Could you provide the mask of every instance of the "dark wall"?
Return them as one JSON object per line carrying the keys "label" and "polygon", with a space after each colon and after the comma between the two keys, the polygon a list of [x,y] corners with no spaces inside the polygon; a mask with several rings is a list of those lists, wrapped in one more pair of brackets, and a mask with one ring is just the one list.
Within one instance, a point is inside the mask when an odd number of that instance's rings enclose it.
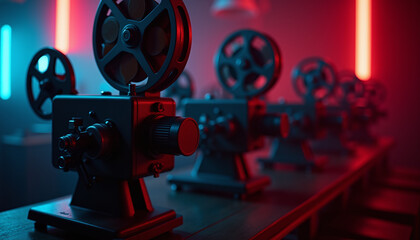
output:
{"label": "dark wall", "polygon": [[420,1],[412,0],[399,1],[387,0],[373,1],[373,6],[372,61],[372,76],[385,83],[388,90],[388,96],[387,100],[384,104],[388,110],[389,115],[387,120],[382,122],[378,128],[378,132],[393,136],[397,139],[397,146],[393,152],[392,159],[397,162],[404,165],[420,167],[420,111],[418,110],[420,105],[420,94],[419,94],[420,82]]}

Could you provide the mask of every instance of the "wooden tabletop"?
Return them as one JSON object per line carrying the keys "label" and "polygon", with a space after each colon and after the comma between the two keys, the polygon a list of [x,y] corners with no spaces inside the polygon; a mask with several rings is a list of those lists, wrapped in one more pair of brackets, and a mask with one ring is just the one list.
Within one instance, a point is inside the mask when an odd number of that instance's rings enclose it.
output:
{"label": "wooden tabletop", "polygon": [[[324,171],[316,172],[265,170],[261,173],[271,176],[272,184],[261,193],[244,200],[239,200],[221,196],[188,192],[174,192],[166,182],[166,174],[162,174],[160,178],[149,177],[145,179],[153,205],[171,208],[183,217],[183,224],[171,232],[159,238],[164,239],[180,239],[184,238],[195,239],[266,239],[272,237],[280,238],[285,236],[336,197],[345,191],[377,163],[385,158],[394,142],[391,138],[381,138],[377,146],[358,146],[353,156],[339,156],[331,157]],[[11,210],[0,213],[0,239],[43,239],[78,238],[56,229],[50,229],[48,234],[34,231],[34,222],[27,219],[28,209],[34,205]],[[171,175],[180,172],[189,171],[191,167],[185,167],[172,171]]]}

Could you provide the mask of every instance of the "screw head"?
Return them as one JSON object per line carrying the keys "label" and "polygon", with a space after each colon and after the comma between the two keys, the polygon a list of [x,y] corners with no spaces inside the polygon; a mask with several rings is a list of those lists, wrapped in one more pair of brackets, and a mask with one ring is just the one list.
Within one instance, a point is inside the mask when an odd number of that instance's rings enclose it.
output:
{"label": "screw head", "polygon": [[122,31],[122,39],[129,47],[133,47],[137,46],[140,40],[140,32],[136,26],[132,24],[129,24],[125,26]]}

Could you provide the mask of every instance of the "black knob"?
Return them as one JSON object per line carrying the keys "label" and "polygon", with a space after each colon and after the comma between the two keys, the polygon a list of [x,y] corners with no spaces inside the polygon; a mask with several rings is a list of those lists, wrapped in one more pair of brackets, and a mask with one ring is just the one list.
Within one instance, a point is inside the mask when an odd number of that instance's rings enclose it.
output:
{"label": "black knob", "polygon": [[151,148],[154,153],[162,154],[183,155],[188,156],[193,154],[196,150],[198,146],[199,140],[199,131],[198,126],[195,120],[191,118],[187,118],[168,116],[163,116],[153,119],[151,126]]}
{"label": "black knob", "polygon": [[140,40],[141,35],[140,32],[136,26],[132,24],[129,24],[125,26],[122,31],[122,38],[125,43],[130,47],[134,47],[137,46]]}
{"label": "black knob", "polygon": [[90,126],[86,129],[87,135],[89,142],[89,146],[86,150],[87,155],[92,158],[97,158],[109,156],[114,152],[118,145],[118,141],[117,139],[118,135],[112,125],[113,125],[109,120],[104,123],[96,123]]}
{"label": "black knob", "polygon": [[71,156],[67,155],[63,156],[61,156],[59,157],[57,162],[58,168],[64,170],[64,171],[68,171],[70,167],[74,164],[74,160]]}

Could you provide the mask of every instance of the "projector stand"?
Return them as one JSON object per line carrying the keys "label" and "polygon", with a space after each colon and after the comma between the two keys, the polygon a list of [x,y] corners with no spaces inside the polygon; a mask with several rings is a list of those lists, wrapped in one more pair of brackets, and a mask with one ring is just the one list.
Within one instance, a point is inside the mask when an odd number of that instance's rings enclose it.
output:
{"label": "projector stand", "polygon": [[201,190],[213,192],[220,192],[229,194],[233,194],[237,198],[243,198],[260,191],[265,187],[270,184],[270,178],[267,176],[252,176],[242,153],[221,152],[212,151],[202,154],[195,164],[194,168],[191,173],[180,175],[168,175],[168,181],[172,186],[172,190],[181,190],[185,188],[189,188],[197,190]]}
{"label": "projector stand", "polygon": [[276,138],[272,144],[272,150],[269,158],[262,158],[258,159],[263,169],[274,169],[278,165],[291,165],[299,169],[310,171],[317,169],[322,169],[325,164],[327,159],[323,157],[314,156],[313,152],[307,140],[288,140]]}
{"label": "projector stand", "polygon": [[150,239],[169,231],[182,224],[182,217],[176,214],[173,210],[161,208],[153,209],[148,195],[144,180],[141,178],[137,180],[121,181],[113,179],[97,179],[90,188],[80,178],[71,202],[70,197],[51,202],[31,208],[29,212],[28,218],[35,221],[35,229],[42,231],[47,230],[47,225],[53,226],[67,231],[100,239]]}

